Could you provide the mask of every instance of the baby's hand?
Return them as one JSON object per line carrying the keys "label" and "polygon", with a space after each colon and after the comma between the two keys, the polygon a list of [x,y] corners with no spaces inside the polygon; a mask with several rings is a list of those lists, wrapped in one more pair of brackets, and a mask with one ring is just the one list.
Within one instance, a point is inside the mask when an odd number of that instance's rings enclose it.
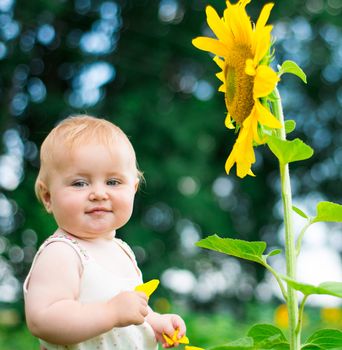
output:
{"label": "baby's hand", "polygon": [[131,325],[138,325],[143,323],[148,313],[147,296],[142,292],[131,292],[127,291],[120,293],[109,301],[110,307],[112,308],[115,321],[114,324],[115,327],[123,327]]}
{"label": "baby's hand", "polygon": [[[184,321],[180,316],[173,314],[166,314],[162,315],[154,313],[153,318],[148,320],[154,330],[157,341],[161,343],[164,348],[176,347],[180,344],[176,341],[171,343],[167,341],[167,338],[172,339],[175,334],[177,334],[177,339],[181,338],[185,335],[186,331],[186,327]],[[162,336],[165,334],[167,337]]]}

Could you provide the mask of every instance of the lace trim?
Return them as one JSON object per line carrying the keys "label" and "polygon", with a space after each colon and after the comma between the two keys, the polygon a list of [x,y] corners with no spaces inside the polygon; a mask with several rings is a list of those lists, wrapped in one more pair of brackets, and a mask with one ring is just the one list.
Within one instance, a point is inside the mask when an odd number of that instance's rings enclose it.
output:
{"label": "lace trim", "polygon": [[59,232],[57,232],[50,236],[45,242],[47,244],[57,238],[58,239],[64,239],[68,241],[77,247],[77,249],[87,261],[90,257],[85,249],[81,246],[77,240],[63,233]]}

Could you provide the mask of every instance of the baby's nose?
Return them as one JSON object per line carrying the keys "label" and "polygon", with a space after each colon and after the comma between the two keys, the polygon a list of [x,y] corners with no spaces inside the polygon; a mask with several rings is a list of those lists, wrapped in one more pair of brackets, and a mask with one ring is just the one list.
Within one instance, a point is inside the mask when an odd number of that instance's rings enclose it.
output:
{"label": "baby's nose", "polygon": [[89,199],[92,200],[101,200],[108,199],[108,194],[106,190],[103,186],[95,186],[97,187],[93,187],[91,193],[90,191]]}

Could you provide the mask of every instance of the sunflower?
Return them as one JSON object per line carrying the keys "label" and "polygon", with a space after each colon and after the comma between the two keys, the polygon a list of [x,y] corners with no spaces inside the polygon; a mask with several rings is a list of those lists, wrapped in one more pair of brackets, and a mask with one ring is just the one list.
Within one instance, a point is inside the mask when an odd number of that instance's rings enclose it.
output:
{"label": "sunflower", "polygon": [[271,32],[272,26],[266,24],[274,4],[270,3],[264,6],[255,25],[251,21],[245,9],[246,5],[252,0],[241,0],[232,5],[229,0],[222,19],[210,5],[206,7],[207,23],[217,38],[201,37],[193,39],[193,45],[199,49],[211,52],[215,55],[214,60],[221,70],[216,76],[224,83],[219,87],[219,91],[224,92],[226,106],[228,111],[225,124],[228,128],[237,130],[239,134],[225,165],[226,172],[229,173],[232,167],[236,163],[238,176],[242,178],[248,175],[254,176],[251,167],[255,161],[254,144],[263,144],[266,140],[259,131],[266,128],[281,128],[281,124],[263,104],[260,99],[267,97],[275,88],[279,79],[277,75],[269,66],[270,62]]}

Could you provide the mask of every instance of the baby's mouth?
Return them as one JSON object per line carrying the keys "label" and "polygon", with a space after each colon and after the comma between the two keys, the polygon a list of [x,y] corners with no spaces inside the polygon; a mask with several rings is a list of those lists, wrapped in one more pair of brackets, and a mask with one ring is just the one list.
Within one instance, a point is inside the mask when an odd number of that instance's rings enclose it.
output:
{"label": "baby's mouth", "polygon": [[91,209],[86,211],[86,214],[97,214],[106,213],[110,213],[113,211],[107,208],[99,207],[94,207],[96,208],[91,208]]}

